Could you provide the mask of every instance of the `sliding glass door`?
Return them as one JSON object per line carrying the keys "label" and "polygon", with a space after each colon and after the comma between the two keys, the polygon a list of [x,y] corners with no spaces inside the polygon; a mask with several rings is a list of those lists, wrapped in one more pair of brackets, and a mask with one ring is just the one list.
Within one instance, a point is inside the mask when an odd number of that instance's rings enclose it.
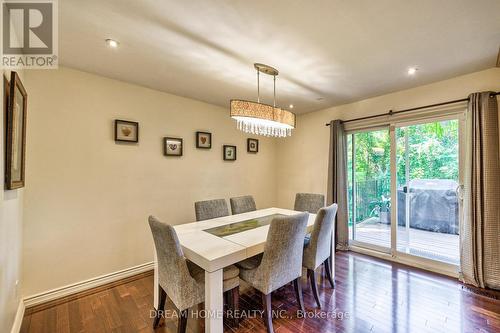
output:
{"label": "sliding glass door", "polygon": [[461,181],[461,162],[463,154],[462,135],[464,120],[461,115],[401,123],[394,123],[389,126],[359,131],[347,132],[347,161],[350,244],[356,246],[393,254],[422,258],[454,265],[459,265],[459,237],[460,205],[459,192]]}
{"label": "sliding glass door", "polygon": [[390,138],[389,127],[353,133],[347,137],[348,163],[348,170],[349,218],[349,225],[350,237],[353,243],[383,251],[389,252],[391,247],[390,212],[390,200],[391,196],[390,187]]}
{"label": "sliding glass door", "polygon": [[396,143],[397,193],[397,250],[403,253],[459,265],[459,207],[458,190],[460,182],[459,176],[460,170],[459,159],[460,151],[459,147],[460,127],[459,118],[447,120],[413,124],[395,128]]}

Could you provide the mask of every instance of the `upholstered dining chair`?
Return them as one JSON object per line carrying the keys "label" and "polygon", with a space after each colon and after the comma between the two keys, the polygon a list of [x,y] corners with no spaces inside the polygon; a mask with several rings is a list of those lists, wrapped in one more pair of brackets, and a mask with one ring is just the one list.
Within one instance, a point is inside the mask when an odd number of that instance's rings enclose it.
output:
{"label": "upholstered dining chair", "polygon": [[[204,284],[205,274],[203,269],[185,259],[175,229],[171,226],[158,221],[155,217],[149,216],[149,223],[152,233],[156,250],[158,267],[159,301],[153,324],[153,329],[158,326],[161,316],[165,308],[166,297],[168,296],[179,312],[178,321],[178,332],[182,333],[186,331],[187,321],[189,308],[200,303],[204,302]],[[231,279],[225,279],[223,283],[223,289],[224,293],[234,291],[239,285],[238,270],[235,266],[231,266],[232,270],[231,274],[237,274]],[[237,304],[233,304],[233,309],[238,311]]]}
{"label": "upholstered dining chair", "polygon": [[289,216],[277,217],[273,219],[270,225],[263,254],[245,260],[236,264],[240,269],[240,278],[247,282],[262,293],[262,299],[264,314],[265,325],[269,333],[273,332],[271,304],[271,293],[277,289],[293,281],[297,301],[301,311],[304,312],[304,308],[300,280],[302,273],[302,264],[303,242],[306,231],[308,216],[307,212]]}
{"label": "upholstered dining chair", "polygon": [[211,200],[201,201],[195,202],[195,210],[196,220],[199,221],[221,217],[230,215],[227,203],[225,199],[215,199]]}
{"label": "upholstered dining chair", "polygon": [[303,265],[307,270],[307,275],[310,280],[312,290],[318,307],[321,308],[321,304],[317,288],[315,270],[322,264],[324,264],[327,278],[332,288],[334,288],[334,282],[331,275],[330,262],[332,231],[334,228],[335,218],[337,211],[337,204],[333,204],[329,206],[322,208],[318,211],[310,238],[304,248],[303,257]]}
{"label": "upholstered dining chair", "polygon": [[315,214],[317,213],[319,209],[325,206],[325,198],[323,194],[303,193],[297,193],[295,199],[294,210],[298,211],[307,212]]}
{"label": "upholstered dining chair", "polygon": [[[212,200],[208,200],[195,202],[195,213],[197,221],[201,221],[230,215],[227,203],[225,199],[214,199]],[[232,265],[223,269],[223,283],[228,283],[233,284],[234,278],[237,278],[237,283],[230,293],[229,292],[225,293],[225,300],[227,304],[231,304],[232,308],[239,308],[239,270],[236,266]],[[234,318],[233,325],[238,325],[238,318]],[[187,264],[190,264],[189,260]]]}
{"label": "upholstered dining chair", "polygon": [[256,209],[256,205],[253,197],[249,195],[245,196],[243,196],[230,198],[230,202],[232,214],[239,214],[251,211],[255,211]]}

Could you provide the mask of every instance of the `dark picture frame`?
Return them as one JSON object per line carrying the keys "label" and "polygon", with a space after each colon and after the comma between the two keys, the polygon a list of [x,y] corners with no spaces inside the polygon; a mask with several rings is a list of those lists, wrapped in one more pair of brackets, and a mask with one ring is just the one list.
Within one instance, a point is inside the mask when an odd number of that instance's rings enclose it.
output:
{"label": "dark picture frame", "polygon": [[[139,139],[139,123],[137,122],[118,119],[115,119],[114,124],[114,141],[119,142],[138,143]],[[124,132],[123,133],[124,129],[131,130],[131,132]],[[135,135],[132,135],[129,139],[127,136],[134,133],[135,130]]]}
{"label": "dark picture frame", "polygon": [[[208,132],[197,131],[196,134],[196,148],[203,149],[211,149],[212,145],[212,133]],[[208,138],[208,144],[204,142],[203,141],[204,138]]]}
{"label": "dark picture frame", "polygon": [[248,138],[247,141],[247,152],[250,153],[258,153],[259,149],[259,141],[258,139]]}
{"label": "dark picture frame", "polygon": [[[164,137],[163,140],[164,155],[167,156],[174,156],[178,157],[183,156],[183,139],[181,138],[169,137]],[[169,145],[178,145],[178,147],[173,147]]]}
{"label": "dark picture frame", "polygon": [[[228,161],[235,161],[237,157],[237,147],[233,145],[223,145],[223,160]],[[234,155],[232,152],[230,151],[234,151]]]}
{"label": "dark picture frame", "polygon": [[17,72],[12,71],[11,74],[10,84],[4,76],[5,118],[5,186],[7,190],[11,190],[21,188],[25,186],[25,162],[26,140],[27,95],[26,91]]}

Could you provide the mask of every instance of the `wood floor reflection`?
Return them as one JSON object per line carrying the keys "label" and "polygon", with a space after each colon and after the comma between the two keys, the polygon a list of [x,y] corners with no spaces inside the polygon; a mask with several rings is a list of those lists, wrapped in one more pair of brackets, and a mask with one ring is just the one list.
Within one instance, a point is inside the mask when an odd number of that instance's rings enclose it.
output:
{"label": "wood floor reflection", "polygon": [[[280,317],[273,320],[275,332],[405,332],[500,332],[500,301],[475,294],[463,289],[456,280],[405,266],[354,253],[349,252],[336,254],[336,290],[330,289],[322,271],[318,281],[322,310],[317,309],[309,284],[303,279],[304,300],[308,318],[297,318],[297,308],[292,285],[273,292],[273,309]],[[45,308],[27,309],[20,332],[50,333],[75,332],[152,332],[150,314],[152,308],[153,278],[151,274],[135,280]],[[250,287],[243,288],[240,303],[241,308],[248,315],[261,308],[259,296]],[[244,318],[237,329],[225,324],[225,332],[266,332],[262,319],[258,318]],[[162,321],[156,332],[176,332],[176,317]],[[203,332],[203,320],[191,317],[188,321],[188,332]]]}

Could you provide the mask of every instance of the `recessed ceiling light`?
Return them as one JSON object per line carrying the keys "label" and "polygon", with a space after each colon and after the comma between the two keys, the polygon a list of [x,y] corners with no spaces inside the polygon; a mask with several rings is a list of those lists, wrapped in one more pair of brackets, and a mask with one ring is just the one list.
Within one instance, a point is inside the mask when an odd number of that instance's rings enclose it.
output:
{"label": "recessed ceiling light", "polygon": [[119,44],[119,42],[113,39],[106,39],[105,41],[107,46],[111,48],[117,48]]}
{"label": "recessed ceiling light", "polygon": [[290,109],[293,109],[294,107],[293,103],[292,105],[291,103],[289,106]]}
{"label": "recessed ceiling light", "polygon": [[408,75],[415,75],[418,70],[418,68],[416,67],[410,67],[408,70]]}

